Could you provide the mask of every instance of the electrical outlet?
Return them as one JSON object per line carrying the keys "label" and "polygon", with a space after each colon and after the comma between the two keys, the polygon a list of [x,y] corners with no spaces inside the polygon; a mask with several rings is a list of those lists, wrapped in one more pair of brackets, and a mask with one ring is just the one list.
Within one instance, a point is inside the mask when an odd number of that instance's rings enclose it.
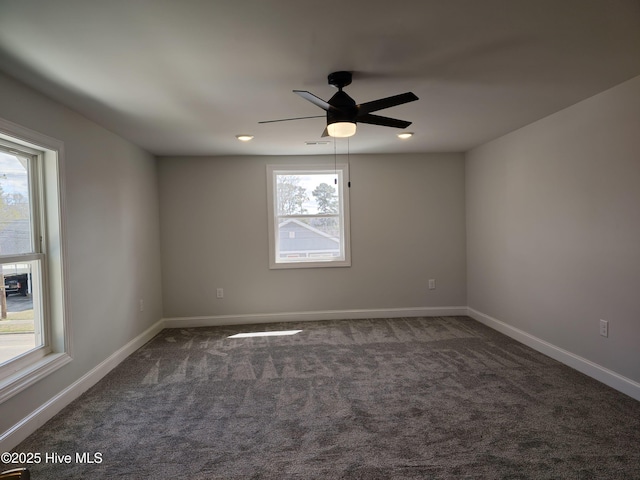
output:
{"label": "electrical outlet", "polygon": [[216,297],[219,298],[223,298],[224,296],[224,292],[223,288],[217,288],[216,293]]}
{"label": "electrical outlet", "polygon": [[143,299],[139,299],[139,310],[140,312],[144,311],[144,301]]}
{"label": "electrical outlet", "polygon": [[436,289],[436,283],[435,279],[429,279],[428,282],[428,286],[429,290],[433,290]]}
{"label": "electrical outlet", "polygon": [[601,318],[600,323],[600,335],[604,337],[608,337],[608,321],[606,320],[602,320]]}

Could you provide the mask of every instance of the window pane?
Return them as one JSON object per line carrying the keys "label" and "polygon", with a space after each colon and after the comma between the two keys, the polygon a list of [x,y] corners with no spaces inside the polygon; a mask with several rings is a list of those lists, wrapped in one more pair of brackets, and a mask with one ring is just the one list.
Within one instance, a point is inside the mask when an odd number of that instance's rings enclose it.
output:
{"label": "window pane", "polygon": [[277,202],[277,215],[339,213],[339,203],[338,186],[336,182],[339,178],[341,172],[333,173],[311,173],[291,174],[276,174]]}
{"label": "window pane", "polygon": [[307,262],[344,260],[344,252],[341,237],[341,228],[339,218],[335,217],[307,218],[280,218],[278,225],[278,255],[275,262]]}
{"label": "window pane", "polygon": [[3,281],[3,292],[0,296],[0,364],[12,359],[35,348],[43,345],[43,333],[40,294],[40,277],[39,260],[15,264],[1,264]]}
{"label": "window pane", "polygon": [[33,252],[33,238],[31,222],[31,213],[29,179],[29,158],[20,156],[0,150],[0,255],[11,255],[29,253]]}

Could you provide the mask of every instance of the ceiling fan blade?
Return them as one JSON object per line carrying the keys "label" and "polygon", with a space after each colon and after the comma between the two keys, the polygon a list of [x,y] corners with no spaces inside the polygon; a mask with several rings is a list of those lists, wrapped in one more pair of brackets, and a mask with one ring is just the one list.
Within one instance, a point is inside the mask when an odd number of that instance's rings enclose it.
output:
{"label": "ceiling fan blade", "polygon": [[333,108],[329,103],[307,91],[293,90],[293,92],[312,103],[323,109],[327,111]]}
{"label": "ceiling fan blade", "polygon": [[329,135],[328,131],[328,127],[325,127],[325,128],[321,136],[322,137],[328,137]]}
{"label": "ceiling fan blade", "polygon": [[399,105],[410,102],[415,101],[419,99],[416,95],[411,92],[405,93],[365,103],[358,105],[359,114],[365,114]]}
{"label": "ceiling fan blade", "polygon": [[364,123],[397,128],[405,128],[409,126],[412,122],[400,120],[392,118],[369,114],[363,115],[358,115],[356,119],[357,123]]}
{"label": "ceiling fan blade", "polygon": [[317,116],[312,116],[300,117],[283,119],[264,121],[260,121],[258,122],[259,124],[270,123],[286,121],[296,120],[312,118],[324,118],[327,116],[323,115],[319,115]]}

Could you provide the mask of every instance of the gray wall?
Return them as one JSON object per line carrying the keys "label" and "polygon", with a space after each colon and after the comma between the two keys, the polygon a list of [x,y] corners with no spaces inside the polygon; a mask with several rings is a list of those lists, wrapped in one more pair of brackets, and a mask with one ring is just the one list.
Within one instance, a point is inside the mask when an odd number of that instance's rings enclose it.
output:
{"label": "gray wall", "polygon": [[[474,309],[634,380],[640,380],[640,76],[616,87],[469,152],[466,161],[468,289],[468,306]],[[609,320],[609,338],[599,335],[599,319]]]}
{"label": "gray wall", "polygon": [[[334,163],[333,156],[297,157],[205,157],[160,158],[159,165],[164,317],[178,317],[300,312],[353,309],[378,309],[466,305],[464,183],[464,157],[460,154],[423,154],[419,155],[351,155],[351,219],[352,267],[345,268],[269,270],[267,229],[266,164]],[[429,277],[437,279],[437,290],[427,289]],[[224,299],[216,299],[216,287],[224,288]]]}
{"label": "gray wall", "polygon": [[[96,124],[4,75],[0,75],[0,117],[64,142],[66,157],[66,212],[68,267],[67,285],[72,326],[71,334],[74,348],[74,360],[43,380],[0,405],[0,432],[3,432],[67,387],[161,318],[159,219],[156,163],[153,157]],[[138,298],[145,298],[145,310],[139,313]]]}

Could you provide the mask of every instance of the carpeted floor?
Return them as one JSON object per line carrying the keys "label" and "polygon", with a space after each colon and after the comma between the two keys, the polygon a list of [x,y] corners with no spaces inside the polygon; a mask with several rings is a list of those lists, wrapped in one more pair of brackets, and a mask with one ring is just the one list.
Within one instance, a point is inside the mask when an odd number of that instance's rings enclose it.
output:
{"label": "carpeted floor", "polygon": [[[625,396],[466,317],[445,317],[311,322],[232,327],[165,330],[14,450],[20,452],[51,452],[73,456],[71,464],[31,464],[34,479],[242,479],[640,479],[640,403]],[[294,336],[229,339],[228,335],[242,331],[284,330],[303,329]],[[101,463],[77,463],[75,453],[100,454]]]}

